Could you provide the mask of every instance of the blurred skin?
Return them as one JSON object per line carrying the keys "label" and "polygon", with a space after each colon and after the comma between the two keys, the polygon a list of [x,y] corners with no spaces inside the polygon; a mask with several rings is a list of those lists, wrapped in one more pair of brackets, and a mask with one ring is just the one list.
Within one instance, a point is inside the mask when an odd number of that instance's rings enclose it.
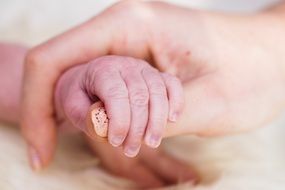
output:
{"label": "blurred skin", "polygon": [[[137,67],[132,71],[138,71],[141,69],[148,71],[154,71],[156,70],[141,60],[112,56],[103,58],[70,69],[62,75],[57,86],[55,95],[57,122],[57,127],[63,132],[75,131],[76,132],[84,131],[87,135],[85,136],[92,151],[99,158],[104,169],[114,174],[134,181],[141,187],[157,187],[169,184],[174,184],[178,182],[188,181],[197,182],[198,177],[192,167],[185,163],[167,154],[161,149],[155,150],[144,145],[141,148],[140,154],[134,158],[127,158],[124,154],[122,146],[116,148],[105,142],[95,141],[89,137],[95,134],[88,133],[85,128],[85,119],[80,120],[79,118],[85,117],[88,109],[91,103],[94,99],[92,92],[87,92],[94,88],[94,84],[89,82],[98,77],[105,77],[101,69],[108,71],[111,65],[116,64],[112,71],[122,69],[121,72],[126,74],[124,67],[136,64],[141,67]],[[17,45],[0,43],[0,89],[0,120],[6,122],[13,124],[18,124],[20,119],[21,82],[23,73],[23,63],[27,48]],[[41,161],[39,157],[34,157],[34,166],[36,170],[40,169]],[[102,81],[98,81],[100,86],[104,85],[107,86],[111,84],[107,82],[115,75],[106,78]],[[156,71],[154,76],[165,75]],[[174,88],[181,88],[178,83]],[[75,106],[78,109],[70,109]],[[102,94],[105,91],[99,90]],[[137,79],[139,75],[133,78]],[[129,67],[128,71],[132,70]],[[173,173],[174,169],[177,172]]]}
{"label": "blurred skin", "polygon": [[4,43],[0,43],[0,77],[1,75],[0,86],[1,89],[0,94],[0,120],[6,122],[10,123],[15,124],[19,123],[20,119],[20,105],[19,107],[21,96],[21,85],[23,74],[23,61],[25,56],[28,49],[23,46],[15,44]]}
{"label": "blurred skin", "polygon": [[113,6],[97,16],[77,27],[36,47],[28,53],[26,58],[23,95],[21,125],[23,133],[30,147],[34,150],[30,156],[40,158],[41,167],[46,167],[52,158],[56,142],[56,133],[55,110],[53,103],[54,88],[57,80],[64,71],[74,65],[87,62],[103,55],[125,55],[146,60],[161,71],[171,73],[179,77],[183,84],[186,99],[184,112],[174,127],[168,127],[165,136],[171,136],[183,134],[190,134],[208,136],[231,134],[248,130],[265,124],[271,120],[284,109],[285,100],[284,73],[284,46],[285,38],[284,5],[258,13],[244,16],[191,10],[163,3],[149,3],[134,1],[123,1]]}

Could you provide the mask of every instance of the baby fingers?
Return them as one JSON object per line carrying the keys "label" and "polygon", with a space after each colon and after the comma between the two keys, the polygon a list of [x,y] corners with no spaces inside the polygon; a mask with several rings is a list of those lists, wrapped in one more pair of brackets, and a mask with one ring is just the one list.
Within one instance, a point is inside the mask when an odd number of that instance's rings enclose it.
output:
{"label": "baby fingers", "polygon": [[163,133],[165,129],[167,123],[168,113],[168,107],[169,107],[168,103],[166,87],[162,78],[159,72],[156,70],[152,68],[145,68],[142,73],[143,76],[148,87],[150,99],[149,104],[149,114],[147,127],[145,135],[145,143],[149,146],[153,148],[157,148],[160,145],[162,138]]}
{"label": "baby fingers", "polygon": [[93,77],[92,83],[92,87],[93,92],[104,104],[108,117],[109,121],[108,132],[108,139],[110,143],[114,146],[120,146],[124,141],[128,133],[129,128],[130,124],[130,109],[128,91],[125,83],[120,74],[117,70],[110,70],[97,72],[98,74]]}
{"label": "baby fingers", "polygon": [[166,73],[162,73],[162,77],[166,86],[167,90],[169,105],[169,109],[168,120],[172,122],[176,122],[183,110],[184,100],[183,91],[183,87],[181,81],[176,77],[170,74]]}
{"label": "baby fingers", "polygon": [[148,120],[149,115],[148,114],[149,110],[148,105],[149,107],[149,95],[148,88],[142,75],[141,76],[141,71],[135,68],[129,68],[127,72],[122,72],[122,75],[125,81],[126,85],[128,89],[129,98],[131,114],[131,120],[130,127],[127,138],[124,143],[124,150],[125,154],[129,157],[133,157],[137,155],[141,146]]}
{"label": "baby fingers", "polygon": [[[182,111],[183,103],[183,90],[180,81],[174,76],[160,72],[143,61],[132,58],[113,56],[107,58],[107,63],[101,64],[95,72],[89,72],[93,76],[87,76],[89,79],[88,87],[91,94],[96,95],[103,103],[94,107],[95,111],[91,111],[93,124],[98,135],[103,136],[107,135],[110,143],[114,146],[118,146],[123,145],[125,155],[132,157],[137,155],[143,142],[152,148],[156,148],[160,145],[167,122],[167,120],[175,122]],[[105,107],[108,118],[104,114],[103,106]],[[118,63],[108,64],[115,61]],[[99,109],[100,105],[102,108],[101,112]],[[108,124],[108,132],[106,130]]]}

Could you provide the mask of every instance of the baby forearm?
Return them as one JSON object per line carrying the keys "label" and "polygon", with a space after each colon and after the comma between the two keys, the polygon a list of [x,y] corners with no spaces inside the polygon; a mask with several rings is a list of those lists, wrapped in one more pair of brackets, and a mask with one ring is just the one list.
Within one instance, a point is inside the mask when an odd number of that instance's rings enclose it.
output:
{"label": "baby forearm", "polygon": [[0,120],[5,122],[14,123],[12,124],[18,123],[20,115],[20,104],[21,88],[23,72],[23,67],[24,59],[27,49],[27,48],[16,44],[0,43],[0,74],[1,78],[0,83]]}

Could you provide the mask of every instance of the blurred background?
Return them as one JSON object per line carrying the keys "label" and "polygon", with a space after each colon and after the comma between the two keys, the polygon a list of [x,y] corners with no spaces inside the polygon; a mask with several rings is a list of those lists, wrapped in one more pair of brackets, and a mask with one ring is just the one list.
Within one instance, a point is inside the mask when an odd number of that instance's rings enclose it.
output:
{"label": "blurred background", "polygon": [[[189,184],[182,184],[170,189],[221,190],[269,190],[285,190],[285,184],[285,126],[285,116],[268,127],[246,134],[229,137],[206,139],[190,138],[186,137],[169,139],[165,144],[168,151],[184,160],[194,163],[202,175],[202,184],[197,187],[193,187]],[[100,169],[96,167],[98,161],[86,153],[86,149],[80,137],[66,137],[62,138],[55,161],[49,169],[41,174],[35,174],[30,171],[27,165],[25,147],[17,129],[3,126],[0,129],[0,147],[3,153],[0,154],[0,190],[21,190],[25,189],[34,190],[60,190],[64,189],[75,190],[82,189],[86,190],[97,189],[128,189],[130,183],[118,178],[109,175]],[[64,0],[0,0],[0,41],[23,43],[31,46],[42,42],[80,23],[97,14],[117,1],[114,0],[82,0],[78,1]],[[278,2],[278,0],[168,0],[168,2],[199,9],[208,9],[220,11],[249,13]]]}
{"label": "blurred background", "polygon": [[[20,41],[29,44],[35,44],[47,39],[65,30],[90,18],[112,4],[116,2],[116,0],[83,0],[79,1],[61,0],[0,0],[0,7],[1,14],[0,19],[0,39],[10,40],[18,42]],[[263,8],[281,0],[169,0],[165,1],[181,5],[195,8],[237,12],[252,12]]]}

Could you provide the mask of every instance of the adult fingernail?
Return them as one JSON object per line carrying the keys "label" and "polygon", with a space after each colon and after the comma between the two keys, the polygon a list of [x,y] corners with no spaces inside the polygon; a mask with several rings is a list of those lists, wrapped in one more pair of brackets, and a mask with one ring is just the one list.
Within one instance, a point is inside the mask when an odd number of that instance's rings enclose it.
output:
{"label": "adult fingernail", "polygon": [[36,171],[40,171],[42,168],[42,164],[39,153],[38,152],[33,146],[29,146],[28,148],[29,154],[30,163],[32,167],[33,170]]}
{"label": "adult fingernail", "polygon": [[146,140],[146,144],[151,147],[153,148],[157,148],[160,144],[162,139],[161,140],[161,136],[154,135],[151,135],[147,136]]}
{"label": "adult fingernail", "polygon": [[175,112],[171,114],[169,118],[170,121],[172,122],[176,122],[178,120],[179,114],[180,113]]}
{"label": "adult fingernail", "polygon": [[124,140],[124,136],[114,136],[112,137],[111,138],[110,143],[115,147],[116,147],[120,146],[123,142]]}
{"label": "adult fingernail", "polygon": [[138,153],[140,149],[140,146],[129,146],[131,147],[127,147],[124,151],[125,155],[128,157],[135,157]]}

